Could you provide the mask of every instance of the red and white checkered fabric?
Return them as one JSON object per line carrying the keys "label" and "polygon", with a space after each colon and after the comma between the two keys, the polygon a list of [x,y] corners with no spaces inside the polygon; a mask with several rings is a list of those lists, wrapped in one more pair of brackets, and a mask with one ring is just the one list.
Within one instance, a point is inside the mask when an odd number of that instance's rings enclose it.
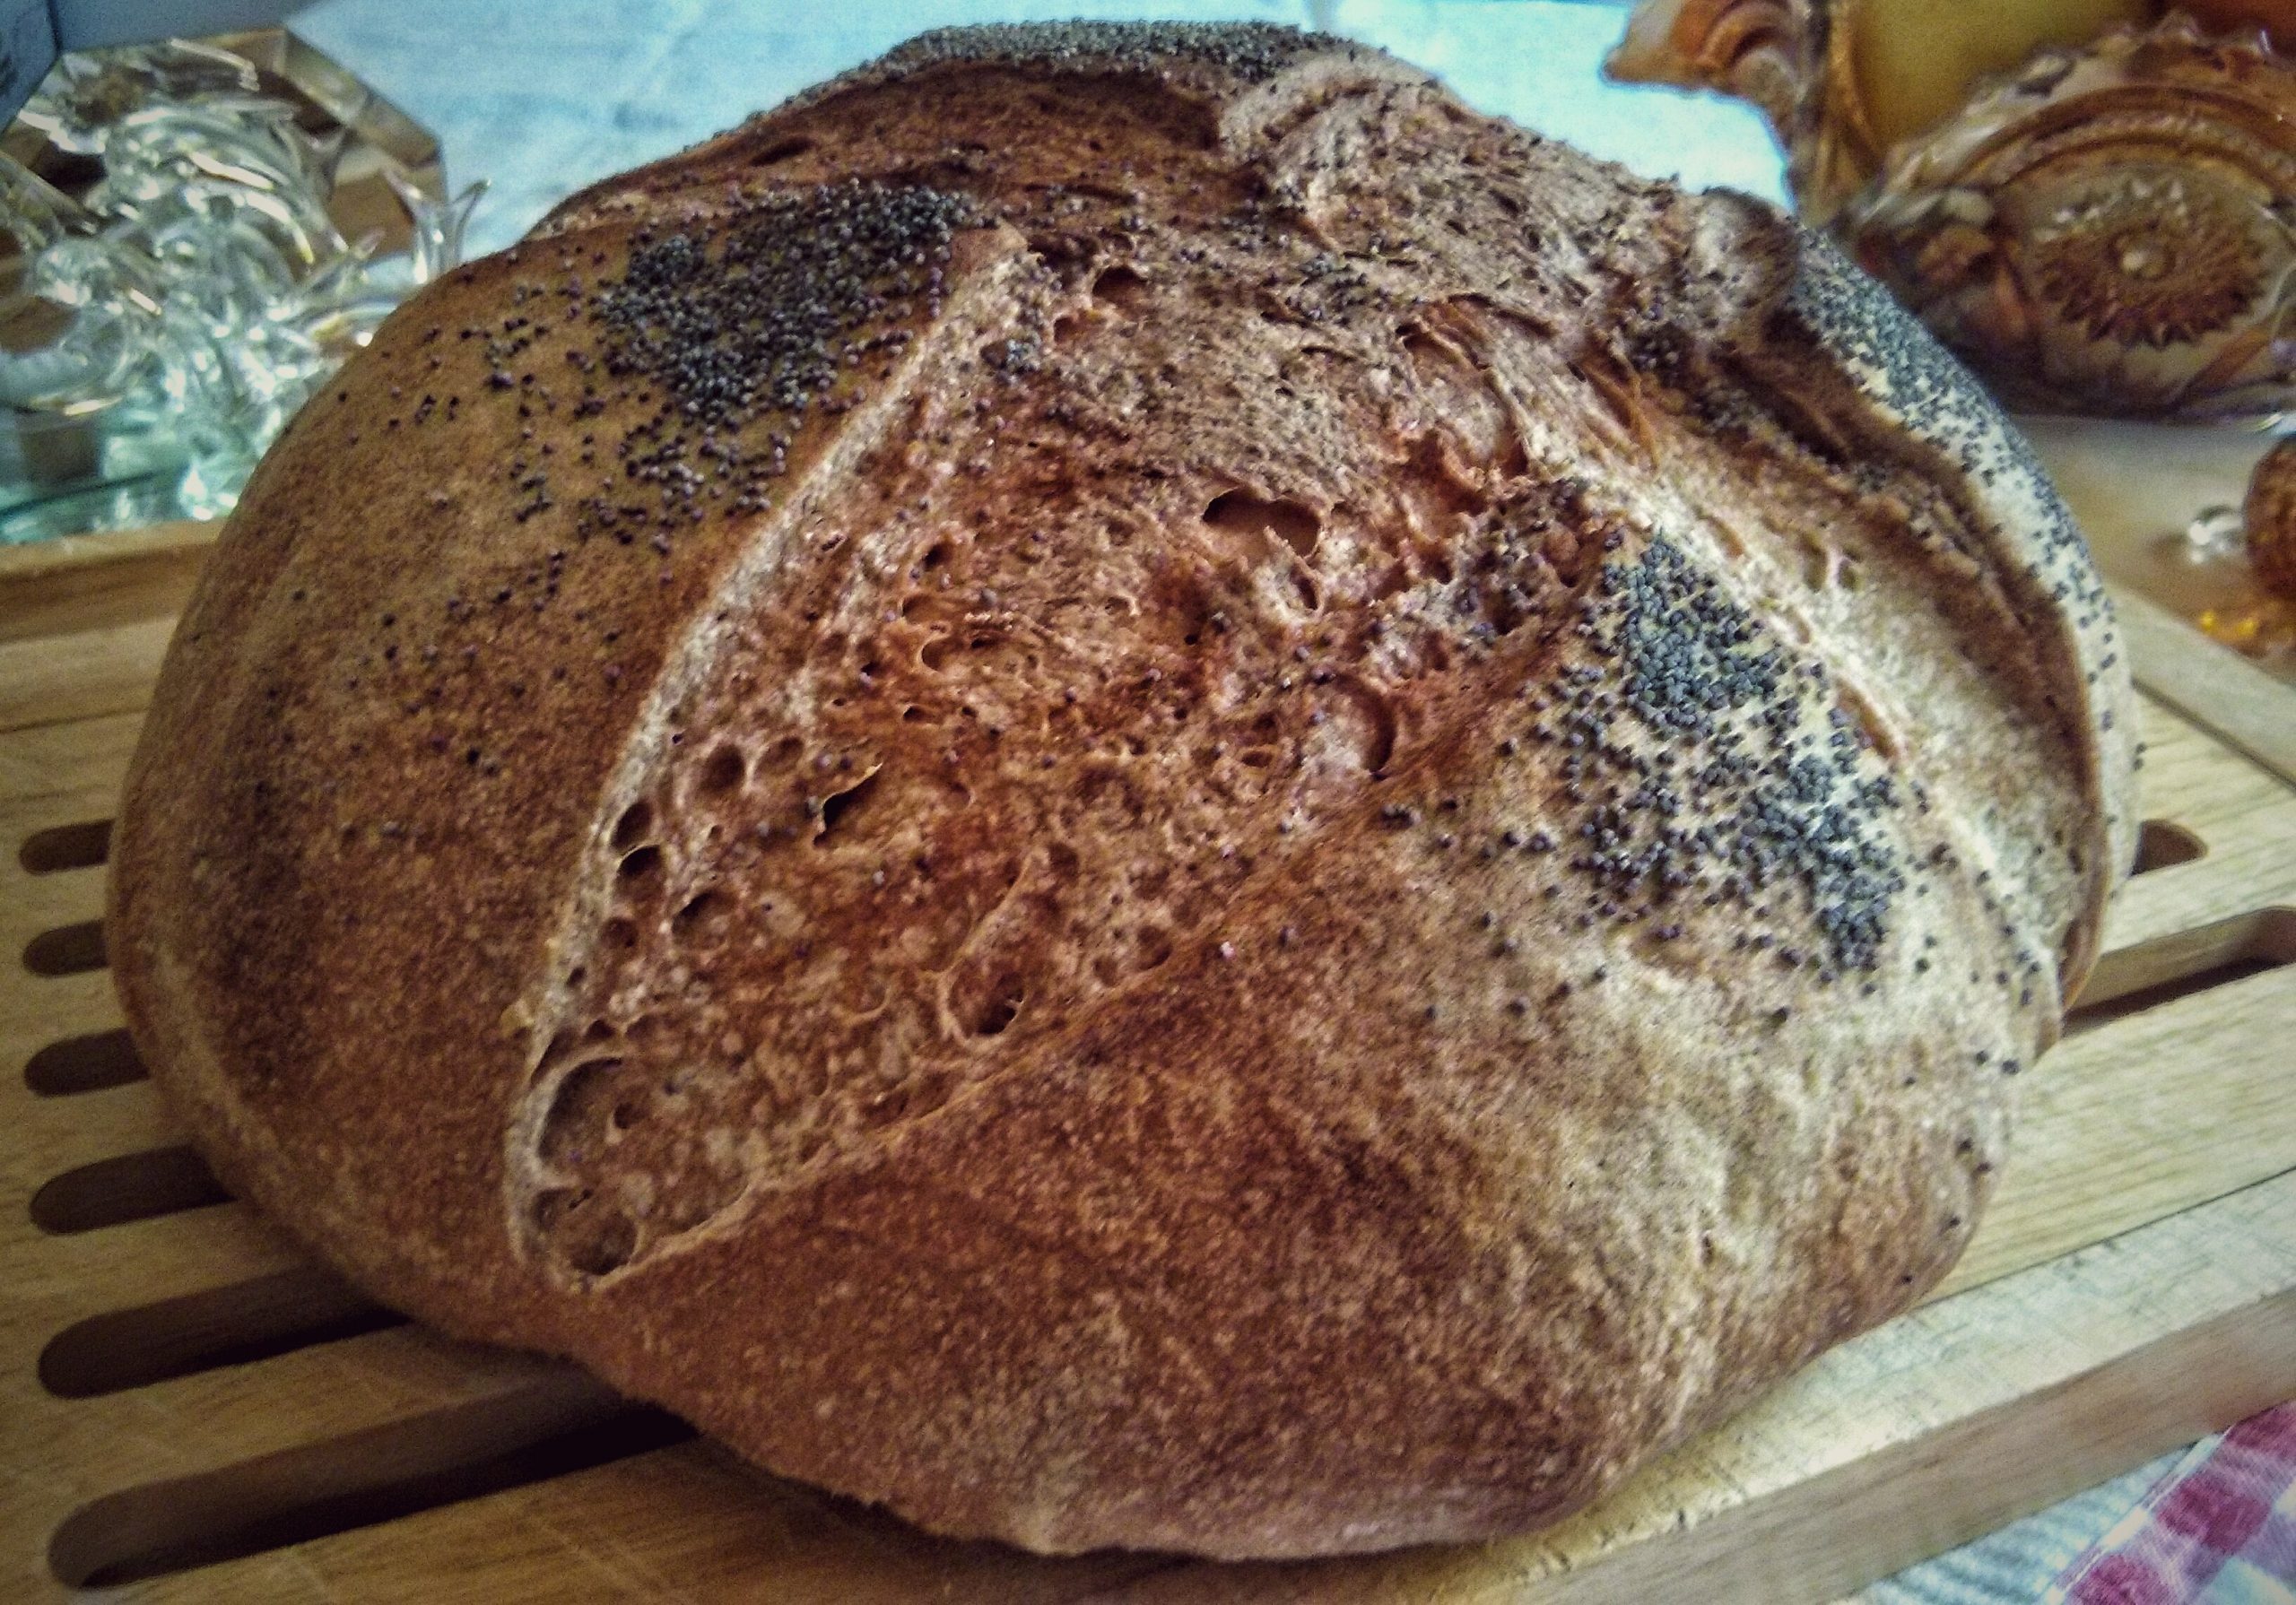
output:
{"label": "red and white checkered fabric", "polygon": [[2054,1605],[2296,1605],[2296,1401],[2262,1413],[2201,1444],[2132,1511],[2062,1574],[2046,1597]]}

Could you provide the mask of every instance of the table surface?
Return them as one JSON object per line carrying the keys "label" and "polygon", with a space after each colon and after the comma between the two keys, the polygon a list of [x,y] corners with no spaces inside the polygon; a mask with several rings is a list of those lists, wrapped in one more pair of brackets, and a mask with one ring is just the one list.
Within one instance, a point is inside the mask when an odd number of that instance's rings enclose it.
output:
{"label": "table surface", "polygon": [[[736,0],[502,0],[482,10],[459,0],[321,0],[293,16],[291,26],[422,121],[441,139],[451,186],[483,178],[491,187],[468,236],[474,253],[507,247],[570,190],[698,141],[809,84],[866,60],[927,26],[1076,17],[1214,19],[1242,17],[1323,29],[1380,46],[1439,74],[1469,102],[1647,174],[1784,200],[1781,161],[1765,126],[1749,108],[1715,98],[1605,82],[1599,63],[1622,30],[1626,6],[1598,0],[1157,0],[1143,4],[1091,4],[1068,0],[848,0],[752,4]],[[1872,1605],[1963,1605],[2039,1598],[2049,1580],[2133,1504],[2179,1458],[2172,1454],[1983,1540],[1876,1584],[1859,1598]]]}

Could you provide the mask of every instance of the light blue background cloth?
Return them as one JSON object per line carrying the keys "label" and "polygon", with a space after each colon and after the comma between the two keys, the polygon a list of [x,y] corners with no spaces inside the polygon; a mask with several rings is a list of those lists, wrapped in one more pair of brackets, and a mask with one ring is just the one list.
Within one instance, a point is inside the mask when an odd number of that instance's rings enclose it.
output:
{"label": "light blue background cloth", "polygon": [[[293,17],[293,28],[409,112],[440,137],[452,185],[485,178],[491,187],[468,236],[474,253],[511,244],[556,201],[579,187],[692,143],[928,28],[953,23],[1097,17],[1215,20],[1242,17],[1319,28],[1380,46],[1441,76],[1469,102],[1646,174],[1784,200],[1780,159],[1763,125],[1751,108],[1715,98],[1604,82],[1598,65],[1624,27],[1622,5],[1555,0],[1180,0],[1095,5],[1071,0],[970,1],[602,0],[322,0]],[[1861,1598],[1874,1605],[1999,1605],[2039,1600],[2049,1581],[2177,1462],[2174,1453],[1997,1533],[1874,1585]]]}
{"label": "light blue background cloth", "polygon": [[841,0],[838,4],[738,3],[735,0],[514,0],[478,6],[465,0],[322,0],[294,18],[295,29],[426,124],[443,142],[452,183],[485,177],[493,187],[471,237],[475,250],[509,245],[555,201],[578,187],[694,143],[930,27],[957,22],[1101,17],[1214,20],[1239,17],[1321,27],[1381,46],[1442,76],[1471,102],[1648,174],[1671,174],[1696,186],[1727,185],[1781,201],[1780,161],[1752,110],[1718,99],[1604,83],[1598,64],[1623,25],[1619,5],[1505,0],[1159,0],[1100,6],[1072,0]]}

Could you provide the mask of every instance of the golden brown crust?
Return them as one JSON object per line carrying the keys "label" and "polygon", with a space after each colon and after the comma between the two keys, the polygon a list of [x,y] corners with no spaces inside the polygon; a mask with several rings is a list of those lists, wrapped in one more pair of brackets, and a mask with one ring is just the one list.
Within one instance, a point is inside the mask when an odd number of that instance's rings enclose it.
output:
{"label": "golden brown crust", "polygon": [[136,1038],[230,1180],[378,1294],[454,1331],[569,1354],[771,1465],[956,1531],[1065,1550],[1106,1543],[1275,1556],[1474,1537],[1547,1521],[1935,1280],[1965,1243],[2004,1148],[2012,1076],[2052,1037],[2129,848],[2126,669],[2062,509],[1984,402],[1768,211],[1642,184],[1483,117],[1375,52],[1292,37],[1091,29],[943,39],[567,205],[540,236],[417,297],[263,465],[178,634],[131,779],[115,872],[111,948]]}

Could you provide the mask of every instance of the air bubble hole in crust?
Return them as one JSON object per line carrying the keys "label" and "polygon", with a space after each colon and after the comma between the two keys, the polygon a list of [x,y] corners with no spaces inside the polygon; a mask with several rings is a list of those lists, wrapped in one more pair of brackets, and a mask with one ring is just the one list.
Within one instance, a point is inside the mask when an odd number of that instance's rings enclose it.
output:
{"label": "air bubble hole in crust", "polygon": [[628,854],[622,859],[617,872],[620,879],[627,884],[636,884],[646,881],[659,872],[662,864],[662,853],[659,846],[648,844]]}
{"label": "air bubble hole in crust", "polygon": [[611,843],[616,851],[626,851],[643,840],[651,830],[654,816],[651,804],[642,799],[629,806],[618,819],[612,833]]}
{"label": "air bubble hole in crust", "polygon": [[1397,727],[1396,715],[1388,698],[1352,677],[1340,680],[1334,688],[1340,693],[1337,722],[1350,742],[1356,759],[1368,773],[1377,775],[1386,771],[1394,753]]}
{"label": "air bubble hole in crust", "polygon": [[1247,490],[1239,489],[1219,495],[1207,506],[1202,517],[1209,527],[1239,535],[1260,534],[1280,541],[1303,560],[1312,553],[1320,536],[1321,520],[1315,511],[1293,502],[1265,499]]}
{"label": "air bubble hole in crust", "polygon": [[1118,264],[1103,270],[1094,278],[1091,292],[1094,299],[1107,302],[1127,313],[1136,311],[1148,294],[1147,282],[1137,271]]}
{"label": "air bubble hole in crust", "polygon": [[727,903],[723,893],[706,889],[688,899],[673,916],[673,932],[682,936],[692,934],[716,921],[726,910]]}
{"label": "air bubble hole in crust", "polygon": [[1855,722],[1868,744],[1883,759],[1893,763],[1902,757],[1902,744],[1878,709],[1854,686],[1844,684],[1839,691],[1839,702]]}
{"label": "air bubble hole in crust", "polygon": [[1801,578],[1805,587],[1813,590],[1827,589],[1833,573],[1836,558],[1834,549],[1818,541],[1809,540],[1804,543]]}
{"label": "air bubble hole in crust", "polygon": [[965,1031],[972,1037],[992,1037],[1004,1033],[1018,1016],[1025,996],[1025,982],[1016,971],[1002,970],[960,989],[959,995],[952,999],[952,1008]]}
{"label": "air bubble hole in crust", "polygon": [[742,750],[732,742],[725,742],[714,749],[705,762],[699,782],[700,789],[706,794],[720,794],[739,788],[746,777],[747,763]]}
{"label": "air bubble hole in crust", "polygon": [[618,1056],[583,1061],[568,1069],[552,1093],[551,1106],[544,1122],[537,1150],[544,1161],[556,1167],[579,1162],[584,1156],[585,1143],[603,1129],[602,1109],[612,1098],[612,1082],[626,1061]]}
{"label": "air bubble hole in crust", "polygon": [[1453,360],[1452,353],[1440,343],[1422,330],[1413,328],[1403,332],[1400,343],[1405,353],[1417,362],[1428,365],[1448,364]]}
{"label": "air bubble hole in crust", "polygon": [[856,785],[825,798],[821,808],[819,831],[814,840],[817,846],[825,843],[833,832],[852,824],[858,811],[875,792],[878,776],[874,772]]}
{"label": "air bubble hole in crust", "polygon": [[753,169],[768,168],[805,154],[814,148],[814,142],[807,138],[795,137],[777,142],[752,156],[746,165]]}
{"label": "air bubble hole in crust", "polygon": [[625,1213],[585,1188],[546,1193],[537,1201],[535,1218],[538,1233],[554,1241],[564,1262],[576,1271],[593,1276],[607,1275],[628,1262],[637,1248],[637,1228]]}
{"label": "air bubble hole in crust", "polygon": [[561,1028],[552,1035],[536,1063],[534,1073],[538,1077],[556,1065],[575,1046],[576,1034],[570,1028]]}
{"label": "air bubble hole in crust", "polygon": [[879,1094],[864,1104],[860,1111],[862,1125],[867,1129],[881,1129],[897,1123],[909,1112],[910,1098],[907,1087],[896,1086]]}

